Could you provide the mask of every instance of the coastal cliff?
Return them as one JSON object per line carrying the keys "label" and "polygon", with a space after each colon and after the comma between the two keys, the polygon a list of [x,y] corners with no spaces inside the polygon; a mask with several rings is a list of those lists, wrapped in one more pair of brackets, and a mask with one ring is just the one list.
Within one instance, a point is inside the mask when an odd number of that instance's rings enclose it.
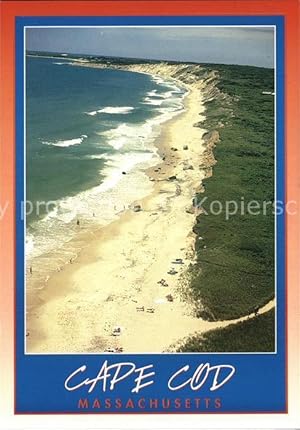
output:
{"label": "coastal cliff", "polygon": [[[70,65],[77,67],[124,70],[158,76],[167,80],[173,79],[187,90],[183,111],[176,117],[166,122],[156,143],[162,161],[146,172],[153,187],[151,194],[133,204],[140,210],[123,210],[116,221],[80,238],[84,246],[77,259],[66,265],[50,278],[39,296],[39,303],[28,314],[28,351],[33,352],[89,351],[160,352],[168,350],[170,345],[185,352],[207,350],[224,351],[224,343],[219,340],[226,336],[226,350],[252,351],[254,343],[249,339],[253,330],[264,335],[255,341],[255,350],[273,350],[274,312],[268,312],[274,308],[274,217],[271,213],[254,217],[238,214],[227,219],[225,213],[214,214],[206,207],[198,206],[198,201],[205,197],[208,204],[219,201],[224,208],[228,201],[239,201],[245,197],[262,201],[273,193],[274,143],[272,139],[274,122],[272,99],[263,97],[262,91],[273,85],[271,72],[250,67],[206,65],[112,59],[106,60],[97,59],[88,61],[74,60]],[[241,335],[238,347],[232,340],[236,329]],[[122,336],[111,338],[116,326],[121,327]],[[57,285],[62,285],[67,295],[56,294]],[[183,279],[189,279],[182,295]],[[75,329],[79,333],[75,340],[73,334]],[[266,319],[269,328],[264,332]]]}

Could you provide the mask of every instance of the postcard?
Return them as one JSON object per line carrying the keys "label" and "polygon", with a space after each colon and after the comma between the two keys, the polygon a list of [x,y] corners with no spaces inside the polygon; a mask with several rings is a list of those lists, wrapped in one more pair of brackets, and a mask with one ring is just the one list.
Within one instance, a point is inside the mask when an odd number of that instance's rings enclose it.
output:
{"label": "postcard", "polygon": [[299,317],[298,302],[299,213],[298,82],[297,54],[294,36],[298,30],[297,1],[262,1],[224,2],[202,1],[173,2],[165,1],[103,1],[1,2],[1,64],[2,108],[0,229],[2,242],[1,275],[1,425],[5,428],[35,428],[40,425],[56,428],[297,428],[299,421]]}

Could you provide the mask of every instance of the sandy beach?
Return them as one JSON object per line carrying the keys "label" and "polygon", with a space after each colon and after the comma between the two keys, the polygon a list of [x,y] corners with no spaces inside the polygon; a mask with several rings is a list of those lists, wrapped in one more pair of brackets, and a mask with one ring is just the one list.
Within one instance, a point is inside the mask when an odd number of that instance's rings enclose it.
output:
{"label": "sandy beach", "polygon": [[[146,172],[153,186],[151,194],[144,199],[134,203],[141,206],[141,211],[126,210],[115,222],[81,238],[85,245],[77,259],[52,276],[44,287],[33,297],[28,292],[28,301],[31,305],[27,313],[27,353],[92,353],[117,350],[133,353],[156,353],[170,350],[171,345],[196,332],[202,332],[245,320],[248,316],[232,321],[209,322],[196,318],[192,304],[185,301],[181,293],[185,272],[194,259],[194,236],[192,231],[197,213],[192,206],[192,200],[207,172],[199,167],[205,163],[205,142],[202,135],[207,131],[193,125],[200,121],[204,114],[203,94],[201,84],[184,82],[189,91],[184,101],[185,111],[163,125],[163,129],[157,143],[163,161]],[[137,67],[130,70],[163,75],[162,71]],[[275,306],[273,301],[259,311],[264,312]],[[167,69],[164,76],[173,76]]]}

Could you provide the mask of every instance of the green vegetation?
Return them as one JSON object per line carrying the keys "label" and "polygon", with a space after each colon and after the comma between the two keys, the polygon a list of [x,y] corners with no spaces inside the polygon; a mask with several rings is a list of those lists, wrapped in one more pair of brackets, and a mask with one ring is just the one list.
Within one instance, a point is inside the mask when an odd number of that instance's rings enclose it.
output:
{"label": "green vegetation", "polygon": [[183,346],[178,349],[178,352],[238,352],[274,352],[274,340],[275,336],[274,325],[274,308],[264,314],[258,316],[237,324],[232,324],[225,328],[213,330],[201,335],[190,337]]}
{"label": "green vegetation", "polygon": [[[273,70],[253,67],[217,65],[205,67],[202,78],[213,70],[217,71],[216,78],[216,88],[211,89],[216,95],[206,103],[206,120],[200,126],[210,131],[217,130],[220,136],[220,141],[213,150],[217,163],[213,168],[213,176],[204,181],[205,193],[197,196],[199,202],[207,195],[207,199],[202,206],[208,213],[199,215],[194,230],[197,236],[196,245],[198,261],[191,271],[191,294],[196,303],[201,303],[197,310],[198,316],[211,320],[220,320],[236,318],[248,314],[269,301],[274,295],[274,217],[272,205],[274,201],[274,97],[270,95],[263,95],[262,91],[273,91]],[[225,209],[217,215],[210,212],[211,203],[216,200],[222,203],[224,209],[227,201],[235,201],[238,205],[238,212],[226,219]],[[265,213],[254,208],[259,213],[255,215],[248,213],[247,204],[253,200],[258,201],[262,209],[264,201],[269,202],[265,209]],[[213,204],[213,211],[218,212],[219,204]],[[245,207],[245,214],[241,214],[243,203]]]}

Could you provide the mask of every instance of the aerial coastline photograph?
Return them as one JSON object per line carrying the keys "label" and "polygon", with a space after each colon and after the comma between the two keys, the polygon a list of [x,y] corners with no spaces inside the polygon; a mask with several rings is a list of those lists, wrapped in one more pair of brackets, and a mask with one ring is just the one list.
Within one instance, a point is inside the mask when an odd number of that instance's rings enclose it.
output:
{"label": "aerial coastline photograph", "polygon": [[275,220],[276,210],[275,179],[275,95],[276,77],[273,27],[246,26],[142,27],[48,27],[26,29],[25,80],[26,133],[24,137],[26,158],[25,329],[25,351],[30,354],[103,353],[273,353],[276,349]]}

